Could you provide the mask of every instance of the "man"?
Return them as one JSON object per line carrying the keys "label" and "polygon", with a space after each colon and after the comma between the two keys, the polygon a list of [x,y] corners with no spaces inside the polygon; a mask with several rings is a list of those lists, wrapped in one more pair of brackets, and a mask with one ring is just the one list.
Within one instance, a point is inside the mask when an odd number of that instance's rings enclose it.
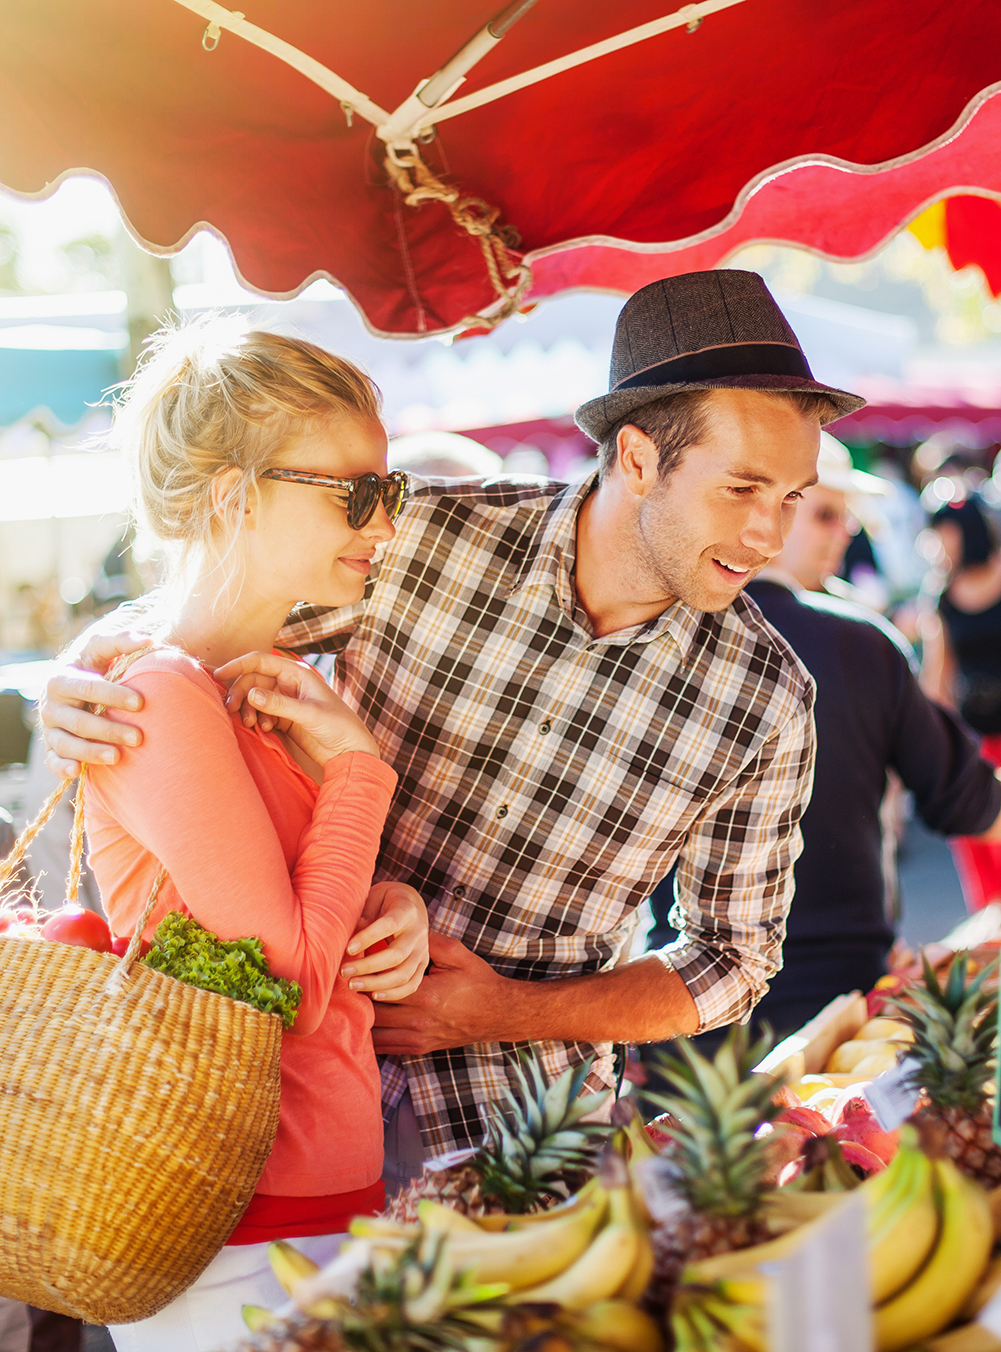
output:
{"label": "man", "polygon": [[813,795],[802,821],[804,848],[795,868],[796,890],[788,921],[783,967],[754,1013],[782,1033],[797,1029],[840,992],[871,988],[885,970],[885,960],[894,938],[892,917],[886,913],[880,807],[891,768],[914,795],[916,810],[929,828],[947,835],[987,833],[986,839],[1001,839],[1001,786],[964,724],[921,692],[913,668],[913,657],[901,634],[873,612],[825,593],[825,579],[837,574],[851,537],[846,522],[852,500],[875,489],[882,482],[852,469],[848,451],[824,432],[818,464],[818,485],[807,489],[782,552],[746,589],[768,620],[791,645],[816,681],[817,760]]}
{"label": "man", "polygon": [[[861,399],[816,383],[794,335],[757,274],[721,270],[670,279],[643,288],[623,307],[614,341],[610,393],[579,408],[578,423],[600,445],[600,476],[579,486],[494,481],[419,487],[381,559],[364,603],[343,613],[300,607],[283,633],[289,649],[337,652],[337,688],[368,722],[400,781],[375,877],[413,883],[426,898],[432,920],[432,965],[417,993],[398,1005],[376,1005],[376,1047],[382,1054],[390,1142],[404,1155],[399,1115],[414,1112],[425,1152],[464,1145],[481,1135],[477,1104],[501,1095],[509,1044],[532,1040],[551,1076],[596,1051],[592,1088],[614,1083],[613,1043],[664,1039],[748,1017],[778,965],[813,758],[812,684],[790,651],[739,593],[780,549],[802,492],[814,482],[820,424],[862,405]],[[52,682],[42,711],[60,771],[96,753],[85,739],[124,741],[128,734],[86,713],[84,700],[128,708],[122,691],[84,674],[65,674]],[[676,862],[685,933],[670,950],[622,964],[640,902]],[[129,641],[118,638],[86,649],[79,660],[96,665]]]}

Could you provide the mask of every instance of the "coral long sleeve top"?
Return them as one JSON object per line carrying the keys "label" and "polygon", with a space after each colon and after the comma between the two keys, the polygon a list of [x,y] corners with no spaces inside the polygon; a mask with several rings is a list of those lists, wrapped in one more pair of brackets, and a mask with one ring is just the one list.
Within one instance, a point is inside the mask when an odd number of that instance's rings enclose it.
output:
{"label": "coral long sleeve top", "polygon": [[373,755],[347,753],[328,762],[320,786],[298,766],[277,736],[247,729],[224,708],[224,690],[188,655],[168,648],[142,658],[131,667],[123,681],[143,694],[144,709],[126,720],[143,730],[142,746],[124,750],[116,767],[89,767],[87,819],[91,863],[113,931],[131,934],[161,863],[169,873],[145,936],[169,910],[180,910],[226,941],[250,935],[260,938],[273,972],[301,984],[304,997],[293,1029],[283,1036],[281,1108],[277,1138],[258,1191],[284,1197],[317,1197],[367,1188],[378,1180],[383,1160],[379,1077],[371,1036],[373,1009],[369,997],[352,991],[338,973],[369,889],[382,830],[396,780],[395,772]]}

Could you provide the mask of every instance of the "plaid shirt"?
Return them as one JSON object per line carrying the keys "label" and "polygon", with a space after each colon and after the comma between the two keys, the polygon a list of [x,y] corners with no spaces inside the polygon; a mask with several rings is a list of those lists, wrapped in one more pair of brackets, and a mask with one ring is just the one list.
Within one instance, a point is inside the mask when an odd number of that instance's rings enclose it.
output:
{"label": "plaid shirt", "polygon": [[[436,483],[422,480],[375,567],[362,603],[339,611],[299,606],[278,641],[291,650],[336,653],[335,686],[366,720],[399,777],[375,877],[407,880],[423,893],[435,930],[460,940],[504,975],[524,981],[568,977],[609,969],[621,959],[638,922],[637,908],[677,860],[677,941],[661,954],[694,996],[703,1029],[746,1018],[778,966],[813,764],[813,684],[791,650],[745,597],[711,615],[677,602],[652,621],[596,639],[575,598],[573,577],[577,512],[591,486],[509,481]],[[437,1151],[467,1145],[483,1136],[476,1104],[501,1097],[508,1045],[485,1044],[384,1061],[383,1080],[387,1112],[409,1086],[425,1146]],[[614,1084],[612,1045],[535,1043],[550,1077],[596,1052],[592,1088]]]}

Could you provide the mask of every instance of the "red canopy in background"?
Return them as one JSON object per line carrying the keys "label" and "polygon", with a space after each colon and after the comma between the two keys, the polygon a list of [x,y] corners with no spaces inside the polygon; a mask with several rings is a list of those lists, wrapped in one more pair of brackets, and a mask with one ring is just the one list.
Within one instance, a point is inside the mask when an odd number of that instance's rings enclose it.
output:
{"label": "red canopy in background", "polygon": [[[988,104],[959,139],[968,150],[965,179],[950,177],[947,142],[1000,75],[1001,9],[996,0],[882,0],[708,0],[681,10],[681,25],[457,115],[448,110],[494,83],[664,16],[664,0],[620,0],[614,5],[576,0],[539,0],[472,69],[461,89],[436,110],[437,137],[420,151],[432,173],[500,210],[536,267],[535,295],[578,286],[630,291],[647,279],[724,257],[711,234],[793,240],[842,258],[870,249],[919,206],[923,159],[941,155],[933,193],[951,187],[998,189]],[[245,284],[270,295],[290,295],[319,274],[346,288],[376,331],[401,335],[448,330],[495,301],[478,242],[460,231],[440,200],[410,208],[386,175],[383,144],[366,121],[364,97],[341,99],[332,71],[376,102],[376,124],[492,17],[497,0],[371,0],[363,5],[256,0],[252,23],[320,63],[313,79],[226,27],[240,21],[209,0],[35,0],[5,8],[0,49],[0,183],[22,194],[44,193],[67,171],[91,170],[109,180],[135,233],[155,251],[170,252],[206,222],[227,238]],[[887,205],[883,189],[906,181],[911,168],[917,177]],[[779,167],[793,169],[749,196],[751,186]],[[835,166],[882,166],[880,173],[846,173]],[[205,51],[201,40],[213,15],[223,29],[210,31]]]}
{"label": "red canopy in background", "polygon": [[936,202],[952,190],[974,187],[1001,197],[1001,95],[1000,91],[981,100],[955,135],[923,154],[880,169],[848,172],[831,164],[804,164],[782,172],[745,195],[726,221],[698,239],[652,250],[597,244],[548,253],[533,262],[533,296],[538,298],[575,288],[608,290],[630,294],[648,281],[723,264],[741,248],[752,243],[792,243],[833,260],[857,259],[875,253],[911,218],[922,216],[917,235],[925,245],[946,247],[954,267],[981,266],[995,295],[1001,294],[1001,205],[990,197],[963,195]]}

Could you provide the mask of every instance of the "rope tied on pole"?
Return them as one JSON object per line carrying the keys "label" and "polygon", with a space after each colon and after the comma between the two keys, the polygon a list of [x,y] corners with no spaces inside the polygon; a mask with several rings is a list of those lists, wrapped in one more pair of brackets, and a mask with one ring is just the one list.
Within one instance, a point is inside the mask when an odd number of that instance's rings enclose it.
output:
{"label": "rope tied on pole", "polygon": [[415,147],[404,150],[389,147],[385,165],[390,178],[402,195],[406,205],[417,208],[427,201],[438,201],[447,206],[454,222],[480,245],[491,284],[501,303],[497,309],[467,317],[461,321],[461,328],[495,328],[517,311],[531,282],[531,269],[512,253],[521,242],[519,233],[513,225],[500,222],[500,210],[479,197],[462,193],[458,188],[445,184],[426,166]]}

